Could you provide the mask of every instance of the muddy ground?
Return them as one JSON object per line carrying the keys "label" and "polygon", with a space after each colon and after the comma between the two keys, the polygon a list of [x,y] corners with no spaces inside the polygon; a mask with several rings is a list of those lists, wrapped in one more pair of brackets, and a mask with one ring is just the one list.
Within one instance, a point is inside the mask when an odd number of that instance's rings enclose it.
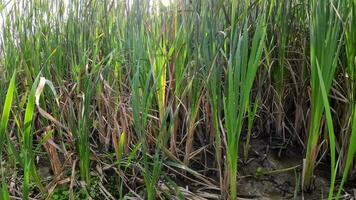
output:
{"label": "muddy ground", "polygon": [[[251,140],[249,157],[245,162],[242,155],[240,155],[240,161],[238,167],[238,196],[240,200],[255,199],[267,200],[292,199],[318,200],[327,198],[328,192],[330,168],[327,160],[321,161],[315,171],[314,188],[311,192],[302,192],[300,187],[301,183],[302,163],[304,152],[302,152],[300,147],[295,147],[288,145],[288,149],[281,145],[272,145],[268,138],[255,138]],[[175,181],[180,191],[186,199],[198,200],[213,199],[223,199],[220,192],[219,181],[219,176],[212,157],[215,154],[211,151],[207,153],[199,153],[203,155],[196,163],[192,163],[192,169],[202,175],[201,179],[174,166],[164,165],[165,170],[171,179]],[[356,179],[354,176],[346,185],[342,199],[356,199]],[[51,177],[50,163],[46,160],[41,160],[46,162],[42,162],[38,169],[43,179]],[[142,178],[131,176],[131,185],[133,190],[140,188],[143,182]],[[108,189],[112,187],[114,188],[111,192],[115,197],[117,191],[113,185],[117,185],[117,181],[111,182],[106,178],[107,182],[102,184]],[[160,199],[166,199],[163,194],[167,187],[161,182],[158,187],[157,194],[163,193]],[[109,170],[101,173],[106,177],[118,176],[115,172]],[[207,167],[209,170],[199,170]],[[135,181],[140,180],[138,185]],[[210,183],[204,183],[205,180]],[[243,152],[242,148],[239,152]],[[92,165],[96,165],[94,161]],[[341,180],[337,179],[337,183]]]}

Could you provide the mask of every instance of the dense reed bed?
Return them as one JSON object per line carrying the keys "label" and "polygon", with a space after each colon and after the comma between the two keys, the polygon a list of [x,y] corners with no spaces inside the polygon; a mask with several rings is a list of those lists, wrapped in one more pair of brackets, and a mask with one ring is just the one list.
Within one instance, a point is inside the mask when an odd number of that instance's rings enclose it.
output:
{"label": "dense reed bed", "polygon": [[[0,26],[0,140],[1,182],[0,199],[232,199],[352,199],[355,191],[356,115],[356,22],[356,0],[244,0],[173,0],[169,1],[151,0],[67,0],[0,0],[1,21]],[[280,189],[276,181],[272,185],[265,183],[288,174],[285,189]],[[251,192],[268,189],[276,186],[278,194]],[[273,164],[271,155],[276,156],[281,165]],[[319,183],[326,180],[326,186]]]}

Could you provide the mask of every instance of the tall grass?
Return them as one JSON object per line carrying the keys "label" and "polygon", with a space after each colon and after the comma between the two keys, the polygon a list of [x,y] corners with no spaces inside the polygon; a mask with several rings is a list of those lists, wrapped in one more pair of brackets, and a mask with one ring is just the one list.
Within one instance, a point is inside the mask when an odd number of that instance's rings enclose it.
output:
{"label": "tall grass", "polygon": [[[195,9],[195,12],[187,13],[184,19],[186,22],[189,29],[189,34],[187,40],[190,44],[190,48],[188,52],[188,56],[189,60],[186,64],[185,68],[186,82],[185,88],[183,92],[184,104],[187,110],[185,114],[186,134],[185,133],[186,138],[185,149],[184,148],[185,153],[183,161],[185,165],[189,166],[191,157],[191,153],[194,151],[194,147],[193,143],[198,123],[199,112],[205,88],[202,78],[202,73],[201,50],[198,48],[191,48],[194,46],[199,47],[200,43],[199,39],[202,34],[202,27],[199,20],[204,15],[204,11],[198,8],[202,2],[194,2],[189,8]],[[194,28],[189,28],[191,27],[196,27]]]}
{"label": "tall grass", "polygon": [[24,172],[23,193],[23,199],[29,199],[29,191],[31,176],[43,191],[41,183],[35,165],[35,159],[33,151],[33,135],[32,137],[33,132],[32,128],[33,120],[35,113],[35,104],[36,92],[37,86],[39,82],[39,76],[37,76],[29,92],[28,97],[24,118],[22,130],[23,136],[22,134],[21,154],[23,161],[22,165],[23,165]]}
{"label": "tall grass", "polygon": [[[321,81],[324,82],[326,95],[327,97],[331,88],[337,64],[339,49],[341,23],[334,9],[335,9],[334,5],[338,8],[339,3],[332,1],[320,1],[316,0],[311,2],[310,29],[310,48],[311,70],[310,82],[311,88],[311,112],[309,129],[307,145],[307,149],[303,171],[303,185],[304,189],[311,189],[313,172],[318,154],[318,143],[320,136],[321,121],[325,108],[325,100],[323,104],[319,102],[323,102],[323,96],[321,86]],[[333,142],[334,134],[329,134],[329,144],[331,155],[331,176],[333,180],[335,175],[336,160],[335,145]],[[318,75],[318,68],[320,65],[321,76]],[[331,127],[328,125],[329,132]],[[333,186],[331,182],[331,191]]]}
{"label": "tall grass", "polygon": [[142,73],[139,65],[137,71],[133,78],[132,86],[133,92],[132,104],[135,128],[141,139],[141,143],[143,144],[142,148],[144,169],[144,178],[146,189],[147,195],[147,199],[154,199],[154,189],[155,183],[153,179],[157,179],[157,174],[156,177],[151,176],[152,169],[150,167],[147,154],[148,152],[148,145],[150,145],[146,142],[145,135],[145,130],[147,125],[149,110],[152,99],[152,90],[149,83],[150,79],[144,80],[140,80],[140,73]]}
{"label": "tall grass", "polygon": [[147,50],[149,57],[150,62],[152,69],[153,75],[157,84],[157,88],[156,95],[160,120],[163,120],[165,113],[166,103],[166,85],[167,65],[167,61],[166,42],[162,35],[158,33],[159,28],[158,23],[155,23],[153,29],[152,34],[156,33],[160,35],[151,37],[151,36],[147,37],[147,43],[148,41]]}
{"label": "tall grass", "polygon": [[[224,102],[225,122],[225,126],[227,133],[227,145],[226,149],[227,157],[227,168],[229,180],[229,187],[230,189],[229,198],[233,199],[237,199],[237,170],[238,150],[238,146],[243,125],[244,118],[249,104],[251,91],[258,67],[259,67],[266,32],[265,21],[265,15],[260,16],[257,20],[256,29],[252,38],[252,46],[249,51],[249,35],[247,26],[248,24],[248,17],[243,22],[243,27],[240,31],[235,27],[236,19],[237,1],[233,1],[232,6],[231,23],[232,23],[230,40],[232,41],[230,48],[230,50],[227,73],[227,87]],[[245,12],[246,14],[248,5],[245,5]]]}
{"label": "tall grass", "polygon": [[354,158],[356,151],[356,120],[355,89],[356,62],[356,52],[355,48],[356,42],[356,1],[349,0],[351,1],[344,2],[343,7],[344,5],[344,10],[346,14],[346,21],[344,24],[346,48],[347,66],[347,72],[350,76],[349,85],[350,92],[349,93],[350,97],[349,98],[352,110],[351,111],[351,117],[350,121],[351,125],[351,134],[349,137],[349,142],[347,151],[346,155],[346,160],[342,175],[342,178],[337,195],[337,199],[340,196],[342,188],[348,177]]}
{"label": "tall grass", "polygon": [[276,118],[276,131],[279,136],[281,136],[283,131],[284,112],[283,111],[284,86],[285,73],[286,69],[286,57],[288,41],[288,37],[289,33],[288,29],[290,13],[290,1],[286,1],[280,0],[282,1],[276,1],[276,12],[274,16],[269,16],[271,20],[276,20],[275,24],[276,26],[275,30],[276,34],[277,52],[277,60],[276,64],[272,68],[272,76],[274,85],[276,92],[276,105],[277,109]]}
{"label": "tall grass", "polygon": [[81,178],[88,184],[90,183],[90,176],[89,172],[90,164],[90,153],[89,138],[90,108],[91,100],[93,95],[92,91],[92,87],[90,81],[90,75],[86,75],[89,77],[85,77],[83,82],[84,88],[84,92],[81,97],[82,101],[82,104],[78,113],[78,116],[75,118],[77,123],[78,124],[72,125],[73,134],[75,138],[77,149],[79,155],[80,171]]}
{"label": "tall grass", "polygon": [[[217,199],[237,199],[240,155],[246,168],[261,157],[260,148],[252,145],[256,142],[272,148],[276,145],[273,129],[287,139],[283,151],[301,155],[306,150],[302,183],[305,189],[311,190],[318,157],[323,162],[330,159],[330,185],[329,198],[334,196],[334,185],[337,178],[342,178],[337,196],[341,196],[354,164],[356,128],[355,93],[355,0],[317,0],[308,1],[290,0],[257,1],[217,0],[173,0],[167,7],[156,0],[48,1],[44,0],[12,1],[1,0],[0,7],[2,24],[0,33],[0,95],[0,106],[3,113],[0,124],[2,199],[9,199],[9,195],[24,199],[50,197],[52,193],[67,189],[71,197],[99,199],[124,199],[189,198],[201,195],[205,198],[213,196]],[[35,94],[40,75],[52,82],[58,94],[55,99]],[[42,180],[38,171],[50,167],[45,161],[59,155],[59,174]],[[17,177],[11,177],[16,189],[7,189],[8,171],[15,168]],[[321,157],[320,149],[327,146],[330,153]],[[54,149],[52,155],[46,151],[44,143]],[[251,176],[241,169],[244,180]],[[305,72],[310,62],[310,77]],[[51,118],[42,115],[44,109]],[[353,110],[346,114],[339,110]],[[22,186],[21,196],[16,190]]]}
{"label": "tall grass", "polygon": [[[172,54],[172,70],[173,76],[172,74],[173,79],[172,86],[174,88],[173,95],[174,93],[173,102],[173,111],[179,111],[179,103],[182,99],[183,92],[184,88],[184,76],[186,72],[187,66],[188,55],[187,32],[186,28],[184,24],[178,25],[178,7],[176,13],[176,17],[175,40],[171,49],[174,50]],[[172,152],[176,152],[176,146],[177,134],[179,126],[179,118],[174,122],[174,126],[172,130],[170,142],[170,148]]]}
{"label": "tall grass", "polygon": [[2,176],[1,185],[1,190],[0,194],[1,198],[5,200],[10,199],[9,193],[8,191],[8,187],[5,179],[2,160],[3,160],[3,153],[4,149],[3,147],[7,144],[5,143],[9,142],[8,138],[6,135],[8,124],[11,109],[11,105],[13,101],[13,97],[15,92],[15,78],[16,72],[14,72],[9,84],[9,87],[8,87],[4,105],[3,106],[2,114],[0,124],[0,158],[1,164],[0,162],[1,168],[1,178]]}
{"label": "tall grass", "polygon": [[[149,154],[156,149],[155,143],[158,138],[158,134],[146,134],[149,130],[148,126],[151,122],[149,116],[154,105],[154,95],[156,95],[156,100],[159,110],[158,114],[160,125],[162,125],[163,119],[165,112],[165,77],[165,58],[159,46],[153,46],[154,51],[152,53],[151,46],[147,46],[150,51],[141,51],[141,44],[146,42],[148,40],[153,40],[155,37],[149,33],[145,34],[143,25],[138,27],[134,27],[134,31],[136,31],[137,40],[132,42],[136,50],[133,55],[138,60],[135,64],[134,73],[131,81],[132,97],[131,101],[133,112],[133,121],[135,130],[142,145],[141,154],[142,152],[143,175],[145,190],[145,198],[151,200],[155,198],[156,192],[156,185],[160,176],[161,166],[160,155],[158,151],[154,151],[152,160]],[[139,2],[135,1],[133,6],[137,6],[134,11],[144,13],[139,9],[145,9],[145,6],[139,7]],[[153,45],[153,43],[148,42],[147,45]]]}
{"label": "tall grass", "polygon": [[[223,20],[222,9],[223,2],[211,2],[204,10],[203,17],[205,22],[201,28],[207,34],[203,37],[201,37],[201,47],[202,61],[205,68],[204,76],[207,77],[204,84],[206,85],[207,89],[207,93],[210,105],[211,113],[211,119],[207,121],[208,125],[207,126],[211,127],[210,134],[210,143],[214,144],[215,153],[216,159],[216,166],[217,166],[220,179],[219,182],[221,188],[225,187],[223,181],[223,172],[222,159],[223,148],[222,139],[220,127],[220,117],[222,113],[222,103],[223,69],[220,65],[221,61],[219,57],[221,53],[219,50],[224,44],[223,37],[222,35],[216,35],[220,27],[219,21]],[[221,193],[223,196],[224,192],[222,189]],[[216,6],[217,9],[213,10]]]}

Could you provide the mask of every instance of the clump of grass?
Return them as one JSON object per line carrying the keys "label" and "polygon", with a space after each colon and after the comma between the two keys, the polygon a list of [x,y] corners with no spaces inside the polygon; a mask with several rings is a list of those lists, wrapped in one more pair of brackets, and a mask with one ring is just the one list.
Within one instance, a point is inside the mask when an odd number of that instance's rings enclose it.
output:
{"label": "clump of grass", "polygon": [[[173,111],[178,113],[180,106],[179,100],[181,101],[183,93],[185,82],[184,84],[184,79],[187,68],[188,53],[187,36],[187,31],[183,23],[180,27],[176,26],[175,35],[175,39],[171,48],[172,53],[170,53],[172,57],[172,61],[170,62],[172,66],[171,73],[173,73],[172,77],[174,77],[171,84],[172,84],[174,97],[173,98]],[[179,127],[179,119],[174,121],[174,126],[172,130],[170,142],[170,148],[171,152],[176,153],[177,132]],[[176,24],[178,19],[178,7],[176,13]]]}
{"label": "clump of grass", "polygon": [[90,184],[90,160],[89,137],[90,111],[91,100],[93,96],[93,93],[91,85],[91,78],[88,74],[84,79],[83,86],[84,84],[84,92],[81,97],[82,101],[81,109],[77,117],[77,124],[72,128],[76,143],[78,154],[79,152],[79,160],[80,174],[82,179],[88,184]]}
{"label": "clump of grass", "polygon": [[[231,199],[237,199],[237,170],[238,150],[238,146],[243,125],[244,118],[250,103],[250,95],[251,91],[258,67],[259,67],[266,33],[265,20],[265,14],[258,18],[255,32],[252,38],[252,46],[250,50],[249,49],[248,17],[245,18],[242,30],[238,30],[235,26],[236,18],[237,1],[233,1],[231,20],[232,25],[230,38],[231,42],[227,73],[227,87],[224,102],[225,122],[225,126],[227,134],[227,145],[226,149],[227,157],[227,168],[229,180],[229,186],[230,190],[229,197]],[[248,5],[246,5],[245,13],[247,13],[247,9]]]}
{"label": "clump of grass", "polygon": [[[326,107],[327,97],[331,88],[334,75],[337,65],[338,54],[340,45],[340,21],[337,16],[335,11],[334,4],[338,7],[335,1],[322,1],[316,0],[311,2],[310,29],[310,36],[311,40],[310,45],[311,73],[310,79],[311,91],[311,114],[306,156],[304,161],[303,176],[303,180],[302,182],[304,189],[310,189],[312,182],[313,172],[318,154],[318,142],[320,135],[321,121],[324,111],[328,109]],[[330,131],[332,123],[331,119],[327,119],[328,125],[330,146],[331,158],[331,176],[333,180],[335,177],[336,158],[335,149],[334,136]],[[334,184],[332,180],[330,190],[329,197],[331,197]],[[320,66],[321,76],[318,72]],[[323,94],[324,90],[323,90],[325,86],[325,94]]]}
{"label": "clump of grass", "polygon": [[[223,2],[209,2],[208,4],[202,12],[202,16],[204,22],[201,28],[203,33],[207,33],[201,37],[201,48],[200,52],[202,57],[201,61],[204,68],[204,77],[207,77],[204,82],[206,86],[208,100],[210,105],[209,106],[211,116],[206,121],[206,126],[210,128],[208,131],[210,132],[210,143],[214,144],[216,160],[216,165],[218,169],[220,186],[222,188],[224,187],[222,159],[223,153],[223,147],[220,126],[220,119],[222,112],[222,102],[223,68],[219,65],[223,62],[220,58],[221,54],[219,50],[224,45],[224,36],[216,34],[220,28],[219,20],[223,20],[222,10],[221,6]],[[221,194],[224,195],[225,191],[221,190]],[[212,11],[216,6],[216,10]]]}
{"label": "clump of grass", "polygon": [[[308,127],[308,140],[303,180],[305,190],[311,184],[322,136],[329,146],[331,165],[331,176],[329,198],[333,197],[333,187],[336,178],[337,152],[343,177],[338,192],[339,197],[351,170],[355,152],[356,119],[355,102],[355,30],[355,0],[314,0],[310,1],[266,0],[250,1],[224,0],[175,0],[168,6],[161,5],[159,0],[49,1],[12,1],[0,2],[2,24],[0,38],[0,82],[9,84],[0,84],[0,94],[7,93],[6,98],[0,98],[0,104],[4,105],[0,127],[1,153],[2,169],[12,164],[21,166],[24,171],[24,182],[14,184],[23,186],[23,198],[48,195],[43,185],[48,180],[41,180],[37,174],[37,167],[43,166],[41,145],[45,140],[66,160],[61,169],[61,177],[70,181],[69,197],[83,196],[97,198],[100,191],[108,198],[112,198],[104,188],[108,183],[113,197],[150,199],[161,198],[186,198],[197,187],[190,187],[191,181],[212,188],[221,187],[221,199],[237,199],[237,177],[240,148],[248,167],[248,153],[256,148],[249,143],[254,139],[252,131],[257,133],[259,139],[269,136],[271,145],[275,142],[267,133],[269,124],[274,124],[278,133],[289,133],[282,136],[289,138],[286,151],[295,150],[288,145],[300,144]],[[35,101],[34,92],[38,85],[38,73],[52,82],[58,92],[59,107],[55,105],[53,99],[38,95]],[[345,87],[332,88],[333,79],[345,76],[335,68],[344,64],[347,72]],[[303,62],[311,64],[310,86],[311,90],[310,106],[307,97]],[[2,174],[1,199],[7,199],[18,194],[6,189],[7,174]],[[341,126],[338,117],[343,114],[336,108],[343,107],[346,102],[352,111],[344,115],[347,126]],[[338,98],[328,99],[332,93],[343,97],[344,88],[347,93],[348,102]],[[79,179],[89,187],[79,189],[75,179]],[[303,54],[306,47],[310,47],[310,57]],[[54,118],[43,117],[45,109]],[[96,173],[100,174],[100,181],[90,176]],[[8,76],[17,71],[16,81]],[[41,139],[42,132],[48,132],[50,136]],[[269,94],[271,84],[275,90],[275,95]],[[247,139],[240,147],[240,136]],[[58,177],[52,177],[50,181],[55,185]],[[339,18],[345,18],[343,27]],[[304,119],[310,113],[309,122]],[[291,120],[300,125],[294,127]],[[273,172],[285,172],[276,168]],[[32,184],[40,189],[31,189]],[[93,191],[99,184],[100,190]],[[335,149],[339,144],[340,152]],[[277,110],[277,114],[268,112]]]}
{"label": "clump of grass", "polygon": [[344,10],[346,14],[346,21],[344,24],[346,48],[347,66],[347,72],[349,75],[349,88],[350,90],[349,95],[349,99],[351,106],[351,117],[350,121],[351,125],[351,135],[350,135],[345,164],[342,175],[342,179],[337,194],[337,198],[339,198],[344,184],[346,181],[356,153],[356,107],[355,102],[356,94],[355,96],[356,61],[356,51],[354,47],[356,46],[356,1],[349,0],[349,1],[344,2],[343,7],[344,5]]}
{"label": "clump of grass", "polygon": [[185,150],[184,162],[187,166],[189,165],[190,155],[193,149],[193,145],[194,133],[197,125],[196,124],[198,114],[200,106],[201,98],[202,86],[201,82],[197,76],[193,75],[197,72],[193,71],[192,74],[192,79],[188,84],[188,97],[189,95],[190,102],[187,115],[187,136]]}
{"label": "clump of grass", "polygon": [[24,117],[22,134],[21,155],[23,160],[22,164],[24,171],[23,194],[23,199],[29,199],[29,190],[31,178],[32,177],[34,181],[41,190],[41,191],[45,191],[41,183],[40,178],[38,174],[36,169],[34,156],[33,151],[33,135],[32,137],[33,132],[32,128],[33,120],[35,113],[35,104],[36,92],[37,86],[39,82],[39,77],[38,75],[33,84],[29,93],[25,112]]}
{"label": "clump of grass", "polygon": [[[135,74],[133,78],[132,87],[133,94],[132,99],[132,104],[135,128],[137,133],[140,135],[142,146],[143,163],[144,169],[143,175],[146,188],[147,199],[152,200],[155,196],[155,184],[157,183],[159,175],[159,171],[160,165],[156,161],[152,168],[148,158],[149,148],[149,144],[145,134],[146,128],[148,121],[149,110],[152,104],[153,91],[151,87],[150,82],[151,76],[148,76],[148,79],[141,82],[140,77],[141,69],[140,71],[141,66],[138,66],[137,72]],[[157,152],[154,157],[155,159],[159,158]]]}
{"label": "clump of grass", "polygon": [[[147,51],[149,55],[149,58],[152,69],[153,75],[155,79],[157,86],[156,96],[157,100],[159,115],[160,120],[162,121],[164,117],[165,113],[166,105],[166,87],[167,65],[167,54],[166,50],[167,48],[165,43],[167,43],[165,41],[161,41],[159,40],[164,40],[157,37],[147,37],[148,44],[147,45]],[[153,33],[160,33],[157,31],[153,31]],[[156,30],[160,27],[154,27]],[[153,25],[157,26],[159,25],[155,24]]]}
{"label": "clump of grass", "polygon": [[286,55],[288,40],[289,30],[288,32],[288,27],[290,12],[290,1],[279,0],[275,2],[276,6],[276,12],[274,16],[270,15],[271,20],[276,20],[275,24],[276,28],[275,28],[277,44],[277,60],[276,64],[272,68],[272,77],[274,85],[276,92],[276,101],[275,101],[277,109],[276,118],[276,133],[281,137],[283,130],[284,115],[283,106],[284,91],[285,83],[284,85],[286,66]]}

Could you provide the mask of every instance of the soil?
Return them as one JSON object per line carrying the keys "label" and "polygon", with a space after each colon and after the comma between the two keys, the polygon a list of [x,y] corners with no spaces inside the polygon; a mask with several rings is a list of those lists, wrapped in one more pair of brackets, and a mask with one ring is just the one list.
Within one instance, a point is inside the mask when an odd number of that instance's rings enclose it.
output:
{"label": "soil", "polygon": [[[308,192],[302,192],[301,188],[302,164],[304,153],[299,146],[293,146],[289,144],[285,147],[278,145],[271,145],[268,138],[253,138],[251,140],[248,160],[245,163],[242,155],[243,149],[240,149],[240,157],[238,167],[238,196],[240,200],[254,199],[261,200],[297,199],[316,200],[327,199],[329,188],[329,177],[330,172],[329,161],[326,160],[319,163],[314,172],[314,178],[313,189]],[[214,190],[205,190],[205,193],[211,193],[214,198],[206,198],[207,195],[198,195],[202,198],[188,198],[191,199],[221,199],[220,190],[218,186],[219,178],[214,169],[215,173],[200,172],[215,181],[216,187]],[[341,199],[356,199],[356,179],[348,181],[344,188],[345,192]],[[192,185],[190,181],[182,182],[182,179],[177,179],[177,183],[182,186],[197,194],[202,191],[203,184],[198,184]],[[197,165],[191,168],[197,171],[205,167]],[[206,166],[206,163],[213,163],[213,158],[208,158],[211,162],[204,161],[206,167],[213,168],[213,166]],[[340,180],[335,181],[337,185]]]}
{"label": "soil", "polygon": [[[313,200],[326,199],[329,191],[329,181],[327,176],[331,173],[327,163],[320,163],[316,169],[314,175],[315,175],[314,179],[313,190],[309,192],[301,192],[300,183],[301,183],[303,152],[301,152],[299,147],[290,147],[283,149],[280,148],[274,149],[263,139],[255,139],[251,141],[250,156],[249,154],[250,160],[245,163],[240,163],[239,172],[238,190],[241,197],[245,197],[251,199],[276,200],[279,199],[300,199]],[[351,195],[345,195],[343,199],[356,199],[356,180],[351,180],[344,190]]]}
{"label": "soil", "polygon": [[[328,194],[328,189],[329,183],[328,176],[330,171],[328,161],[324,161],[319,164],[315,171],[314,184],[314,189],[308,193],[302,192],[300,186],[302,170],[302,162],[304,153],[300,149],[300,147],[293,147],[289,145],[287,148],[271,146],[268,138],[255,138],[251,140],[249,159],[243,163],[243,158],[240,154],[240,161],[238,167],[238,196],[241,200],[254,199],[268,200],[289,199],[298,199],[313,200],[326,199]],[[203,174],[216,184],[216,188],[205,190],[205,195],[199,195],[199,191],[203,191],[201,184],[192,184],[192,182],[179,176],[172,177],[180,188],[189,190],[191,195],[197,194],[196,198],[186,198],[189,199],[221,199],[218,185],[219,179],[215,170],[211,170],[215,172],[204,171],[199,173]],[[356,199],[356,179],[348,181],[344,191],[349,195],[345,195],[342,199]],[[45,179],[51,176],[50,162],[42,162],[39,168],[40,175]],[[193,162],[193,169],[199,171],[202,167]],[[213,162],[205,162],[206,167],[213,168]],[[212,198],[206,196],[210,193]],[[110,185],[116,183],[107,183]]]}

